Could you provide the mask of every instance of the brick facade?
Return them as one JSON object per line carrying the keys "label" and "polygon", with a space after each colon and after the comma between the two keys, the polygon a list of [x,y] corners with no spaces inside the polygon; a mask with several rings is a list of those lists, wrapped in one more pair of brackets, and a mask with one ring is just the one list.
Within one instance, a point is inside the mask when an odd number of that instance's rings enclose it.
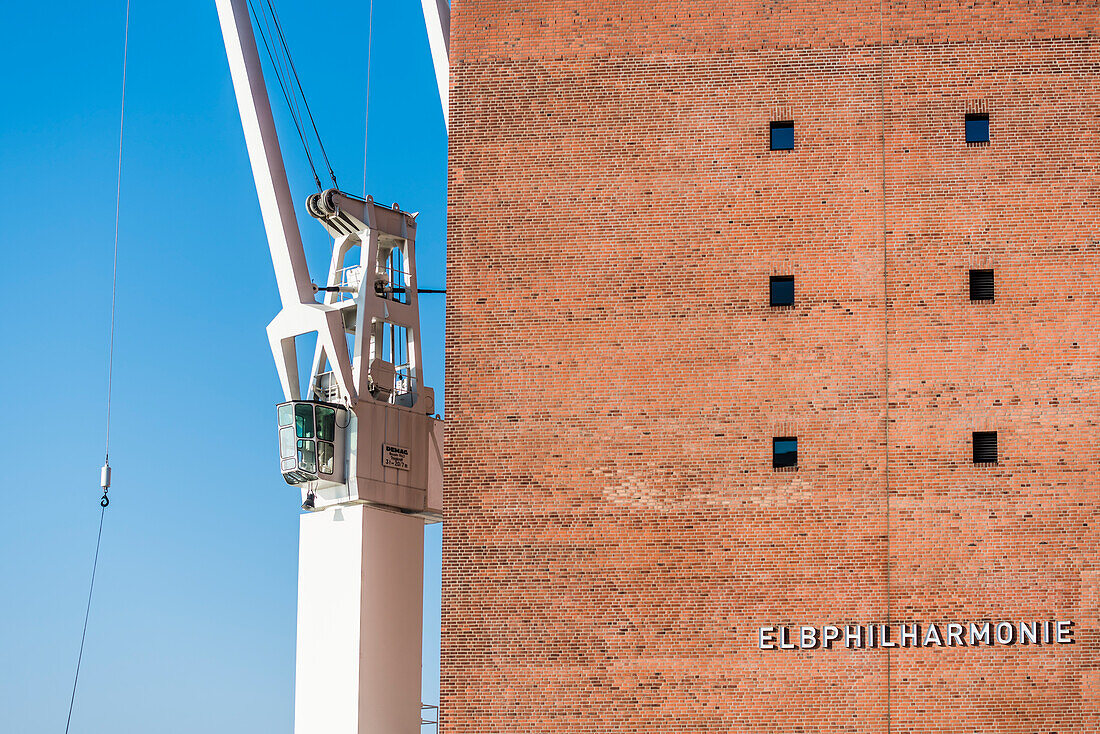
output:
{"label": "brick facade", "polygon": [[[1100,3],[1090,2],[865,3],[751,2],[506,3],[453,0],[452,36],[441,731],[465,732],[1100,732],[1100,499],[1096,468],[1100,458]],[[1073,619],[1075,645],[760,651],[760,625]],[[998,431],[999,465],[971,464],[971,432]],[[774,436],[798,436],[798,470],[771,469]],[[995,270],[996,301],[970,302],[968,270]],[[795,276],[795,306],[768,306],[769,275]],[[795,149],[769,151],[769,121],[794,121]],[[990,144],[966,145],[964,115],[989,114]]]}

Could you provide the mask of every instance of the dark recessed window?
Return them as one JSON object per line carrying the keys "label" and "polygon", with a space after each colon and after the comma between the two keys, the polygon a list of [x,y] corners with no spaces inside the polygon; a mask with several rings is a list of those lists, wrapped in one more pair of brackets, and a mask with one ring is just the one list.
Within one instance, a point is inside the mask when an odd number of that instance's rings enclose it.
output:
{"label": "dark recessed window", "polygon": [[995,301],[994,271],[991,269],[981,269],[975,270],[973,269],[969,271],[969,286],[970,300],[975,301]]}
{"label": "dark recessed window", "polygon": [[989,116],[985,113],[970,113],[965,115],[965,126],[966,140],[967,144],[984,144],[989,143]]}
{"label": "dark recessed window", "polygon": [[770,123],[770,146],[771,150],[792,150],[794,146],[793,125],[793,121],[774,121]]}
{"label": "dark recessed window", "polygon": [[773,469],[792,469],[797,467],[797,437],[775,437],[773,440]]}
{"label": "dark recessed window", "polygon": [[998,464],[997,434],[996,431],[973,432],[973,464]]}
{"label": "dark recessed window", "polygon": [[770,276],[770,305],[774,307],[787,306],[792,306],[794,303],[794,280],[793,276]]}

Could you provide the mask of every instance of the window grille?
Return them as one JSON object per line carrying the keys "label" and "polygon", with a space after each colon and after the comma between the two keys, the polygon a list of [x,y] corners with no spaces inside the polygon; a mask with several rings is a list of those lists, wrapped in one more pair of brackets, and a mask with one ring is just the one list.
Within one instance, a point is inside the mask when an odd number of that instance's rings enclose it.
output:
{"label": "window grille", "polygon": [[994,271],[991,269],[985,269],[973,270],[969,270],[969,292],[971,301],[995,301]]}
{"label": "window grille", "polygon": [[998,464],[997,431],[973,432],[973,464]]}

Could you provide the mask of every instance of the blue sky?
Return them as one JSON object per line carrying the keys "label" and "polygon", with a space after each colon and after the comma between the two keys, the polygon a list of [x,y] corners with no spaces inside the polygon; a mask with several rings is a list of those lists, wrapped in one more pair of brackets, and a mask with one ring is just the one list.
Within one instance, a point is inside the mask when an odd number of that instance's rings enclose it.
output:
{"label": "blue sky", "polygon": [[[213,2],[132,2],[121,211],[118,310],[111,457],[115,472],[72,732],[290,732],[292,728],[298,498],[278,476],[274,406],[281,396],[263,329],[280,307]],[[7,386],[0,436],[10,451],[6,465],[6,510],[0,535],[0,727],[6,732],[56,732],[64,729],[99,513],[98,467],[102,464],[108,326],[124,1],[10,4],[0,31],[0,93],[5,102],[0,120],[0,310],[5,338],[0,373]],[[378,200],[420,212],[417,245],[421,286],[444,286],[446,139],[419,2],[375,3],[367,187]],[[368,3],[317,4],[280,0],[276,2],[301,79],[343,189],[361,193]],[[424,701],[438,701],[440,525],[427,532]],[[428,384],[443,393],[443,298],[424,296],[422,313]],[[275,106],[295,199],[303,200],[313,185],[283,107]],[[303,235],[315,274],[327,261],[329,241],[320,226],[302,216]]]}

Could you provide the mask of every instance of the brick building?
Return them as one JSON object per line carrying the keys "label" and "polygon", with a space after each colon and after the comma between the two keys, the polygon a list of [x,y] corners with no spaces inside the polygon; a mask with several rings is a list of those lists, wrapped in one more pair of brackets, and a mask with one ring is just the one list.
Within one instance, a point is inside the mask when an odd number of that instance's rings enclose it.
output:
{"label": "brick building", "polygon": [[[1100,487],[1095,470],[1100,456],[1100,5],[1092,2],[1002,0],[967,3],[656,2],[516,3],[453,0],[452,30],[442,717],[444,732],[1100,732]],[[761,649],[782,628],[899,624],[993,623],[1012,622],[1016,643]],[[1019,622],[1072,621],[1072,644],[1022,644]]]}

